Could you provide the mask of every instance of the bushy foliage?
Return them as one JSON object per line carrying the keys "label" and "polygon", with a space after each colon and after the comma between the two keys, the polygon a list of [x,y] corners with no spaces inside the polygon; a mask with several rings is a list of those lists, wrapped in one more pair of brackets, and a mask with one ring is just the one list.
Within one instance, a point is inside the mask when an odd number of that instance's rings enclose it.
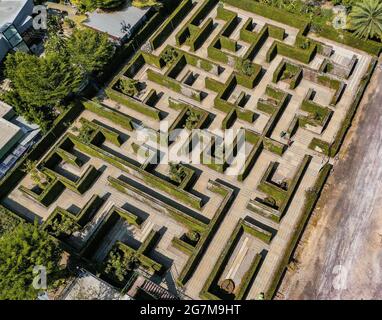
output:
{"label": "bushy foliage", "polygon": [[178,57],[178,53],[174,48],[170,47],[171,48],[167,48],[162,54],[162,58],[165,62],[167,65],[171,65],[176,59]]}
{"label": "bushy foliage", "polygon": [[33,224],[21,223],[13,230],[0,238],[0,299],[4,300],[8,299],[13,300],[35,300],[39,291],[33,287],[33,281],[36,275],[32,272],[35,266],[45,266],[47,274],[48,287],[53,285],[55,281],[63,275],[59,265],[62,253],[57,244],[48,234],[39,227],[37,221]]}
{"label": "bushy foliage", "polygon": [[369,38],[375,38],[382,39],[382,3],[378,0],[364,0],[357,2],[353,5],[352,10],[349,16],[350,20],[350,29],[354,31],[354,35],[360,38],[368,39]]}
{"label": "bushy foliage", "polygon": [[184,169],[180,164],[175,163],[171,163],[169,164],[170,168],[170,179],[178,183],[181,183],[186,176],[186,173]]}
{"label": "bushy foliage", "polygon": [[105,268],[105,273],[109,274],[113,274],[118,280],[122,282],[125,278],[127,274],[135,268],[138,261],[133,253],[129,254],[123,252],[117,248],[115,248],[110,252]]}
{"label": "bushy foliage", "polygon": [[186,115],[187,115],[185,126],[186,129],[190,130],[194,129],[199,122],[201,117],[200,114],[199,114],[192,110],[188,110]]}
{"label": "bushy foliage", "polygon": [[118,89],[124,94],[129,96],[133,96],[138,94],[139,92],[139,83],[137,80],[133,79],[121,79],[118,84]]}

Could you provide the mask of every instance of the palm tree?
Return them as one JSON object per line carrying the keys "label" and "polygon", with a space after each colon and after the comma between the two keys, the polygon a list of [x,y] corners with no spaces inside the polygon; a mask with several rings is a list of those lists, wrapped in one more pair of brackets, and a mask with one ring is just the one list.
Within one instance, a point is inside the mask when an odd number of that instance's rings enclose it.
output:
{"label": "palm tree", "polygon": [[382,3],[378,0],[364,0],[355,3],[349,16],[350,20],[350,29],[354,31],[354,35],[360,38],[365,38],[365,39],[377,37],[380,39],[382,38]]}

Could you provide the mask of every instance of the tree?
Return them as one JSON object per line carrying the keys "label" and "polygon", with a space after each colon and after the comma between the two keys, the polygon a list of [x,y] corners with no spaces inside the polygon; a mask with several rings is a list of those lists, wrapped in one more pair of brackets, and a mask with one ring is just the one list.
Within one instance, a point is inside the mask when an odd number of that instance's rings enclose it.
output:
{"label": "tree", "polygon": [[72,0],[71,2],[76,6],[77,6],[80,11],[93,11],[97,8],[105,9],[110,10],[116,9],[123,6],[126,2],[126,0]]}
{"label": "tree", "polygon": [[49,233],[56,237],[67,237],[78,231],[79,231],[79,227],[75,220],[70,217],[66,215],[63,214],[58,217],[58,215],[56,218],[49,222],[48,226]]}
{"label": "tree", "polygon": [[184,168],[184,167],[179,164],[174,163],[170,163],[170,179],[178,183],[181,183],[186,176],[186,172]]}
{"label": "tree", "polygon": [[129,96],[133,96],[139,93],[139,83],[137,80],[133,79],[122,79],[119,81],[118,88],[122,93],[123,93]]}
{"label": "tree", "polygon": [[4,92],[0,97],[0,100],[4,101],[9,104],[13,106],[17,114],[22,115],[28,122],[35,123],[40,126],[40,127],[43,132],[47,132],[50,128],[51,124],[56,117],[55,110],[52,106],[45,106],[42,108],[37,106],[33,106],[23,101],[15,90],[14,90]]}
{"label": "tree", "polygon": [[156,0],[133,0],[132,3],[132,5],[139,8],[152,7],[159,7],[161,4]]}
{"label": "tree", "polygon": [[37,221],[33,224],[21,223],[13,230],[0,238],[0,299],[4,300],[8,299],[13,300],[29,300],[36,299],[40,289],[33,288],[33,281],[36,275],[32,271],[37,266],[44,266],[46,269],[48,287],[52,287],[57,279],[62,278],[62,271],[59,265],[62,253],[54,239],[39,227]]}
{"label": "tree", "polygon": [[109,62],[114,53],[114,46],[109,40],[107,35],[87,28],[83,29],[74,29],[73,33],[66,41],[66,49],[70,57],[70,61],[81,69],[84,73],[88,74],[96,73],[102,70],[105,65]]}
{"label": "tree", "polygon": [[368,39],[369,38],[382,38],[382,3],[378,0],[361,0],[363,1],[356,2],[353,6],[351,12],[349,16],[350,22],[350,29],[354,31],[354,35],[360,38]]}
{"label": "tree", "polygon": [[105,273],[112,274],[121,282],[124,280],[129,271],[134,270],[138,262],[138,260],[135,255],[136,254],[131,253],[129,254],[125,252],[121,252],[118,248],[114,248],[110,253],[105,267]]}
{"label": "tree", "polygon": [[31,178],[39,187],[43,189],[47,185],[48,181],[48,180],[45,174],[44,174],[37,169],[37,161],[32,161],[28,159],[25,164],[23,170],[24,173],[30,174]]}
{"label": "tree", "polygon": [[41,107],[48,106],[55,106],[59,105],[61,101],[71,93],[76,92],[82,80],[82,74],[78,68],[68,62],[67,58],[61,56],[57,53],[49,53],[44,57],[40,58],[33,55],[22,52],[18,52],[12,55],[8,55],[5,64],[5,71],[6,75],[12,82],[12,87],[17,93],[20,99],[28,105]]}

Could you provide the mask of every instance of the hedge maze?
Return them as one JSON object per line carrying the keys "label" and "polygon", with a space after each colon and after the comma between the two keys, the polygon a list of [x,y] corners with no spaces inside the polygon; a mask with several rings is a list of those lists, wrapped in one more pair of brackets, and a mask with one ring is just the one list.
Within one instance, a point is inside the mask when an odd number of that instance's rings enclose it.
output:
{"label": "hedge maze", "polygon": [[[159,28],[155,18],[148,20],[146,27],[156,31],[94,100],[82,100],[80,114],[60,137],[54,136],[55,143],[39,155],[35,168],[26,174],[17,173],[17,185],[8,192],[2,192],[1,207],[29,220],[38,217],[44,228],[63,243],[68,251],[81,259],[86,267],[125,293],[135,291],[137,273],[173,297],[213,299],[255,299],[262,295],[269,300],[277,293],[277,286],[307,219],[314,208],[338,151],[375,66],[377,48],[357,40],[355,49],[335,42],[336,38],[327,30],[315,35],[306,21],[250,0],[202,0],[198,1],[182,0]],[[227,146],[223,130],[232,129],[232,143]],[[345,35],[341,42],[347,44],[349,35]]]}

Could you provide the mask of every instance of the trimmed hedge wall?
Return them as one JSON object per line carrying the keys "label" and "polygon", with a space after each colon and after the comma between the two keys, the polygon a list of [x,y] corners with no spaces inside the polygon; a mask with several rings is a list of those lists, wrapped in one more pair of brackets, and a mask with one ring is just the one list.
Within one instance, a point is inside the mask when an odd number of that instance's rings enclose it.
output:
{"label": "trimmed hedge wall", "polygon": [[157,109],[144,104],[141,102],[128,96],[109,87],[105,89],[105,92],[110,99],[115,101],[131,109],[157,120],[161,120],[161,115],[160,110]]}
{"label": "trimmed hedge wall", "polygon": [[205,19],[218,2],[218,0],[206,0],[191,17],[188,21],[182,28],[175,36],[177,46],[181,46],[186,40],[188,36],[189,37],[193,35],[193,33],[200,24],[201,21]]}
{"label": "trimmed hedge wall", "polygon": [[149,40],[151,45],[154,50],[161,46],[175,29],[182,21],[192,9],[193,3],[192,5],[192,0],[183,0],[175,10],[166,20],[162,25]]}
{"label": "trimmed hedge wall", "polygon": [[134,172],[135,176],[137,176],[142,180],[153,187],[157,188],[175,197],[179,200],[189,205],[194,208],[199,209],[202,207],[202,201],[201,199],[186,191],[177,187],[170,182],[159,178],[152,174],[138,167],[132,163],[118,157],[117,157],[98,147],[93,145],[87,145],[82,142],[76,137],[72,135],[69,135],[70,138],[79,150],[88,154],[95,157],[99,158],[124,171],[130,173]]}
{"label": "trimmed hedge wall", "polygon": [[[304,18],[292,13],[287,12],[284,10],[263,4],[253,0],[221,0],[221,1],[244,10],[251,12],[282,23],[296,28],[300,29],[300,36],[307,33],[309,29],[309,21]],[[349,32],[339,32],[331,27],[320,25],[321,30],[319,33],[320,36],[327,38],[336,42],[339,42],[364,51],[374,55],[378,56],[382,50],[382,45],[370,40],[364,40],[356,38]]]}
{"label": "trimmed hedge wall", "polygon": [[166,213],[170,215],[172,218],[185,226],[189,229],[202,233],[206,230],[206,225],[201,221],[165,203],[158,199],[151,196],[139,189],[131,185],[113,177],[109,176],[108,179],[108,183],[114,188],[119,191],[123,193],[128,194],[132,193],[137,194],[145,200],[138,198],[138,200],[144,202],[150,206],[157,205],[164,209]]}
{"label": "trimmed hedge wall", "polygon": [[366,75],[361,81],[360,85],[357,90],[355,98],[345,118],[341,124],[340,130],[338,130],[330,149],[330,156],[334,157],[338,152],[346,136],[346,134],[350,127],[353,119],[356,113],[358,107],[369,83],[373,74],[374,70],[377,65],[378,61],[377,59],[373,59],[370,64]]}
{"label": "trimmed hedge wall", "polygon": [[262,257],[258,253],[253,260],[247,272],[243,277],[236,294],[229,295],[220,290],[218,283],[219,278],[224,271],[235,248],[241,236],[244,232],[248,232],[251,228],[246,225],[242,219],[241,219],[228,240],[213,269],[202,289],[200,293],[200,298],[207,300],[219,300],[223,299],[218,294],[224,294],[226,299],[232,300],[230,299],[240,300],[244,299],[254,279],[254,276],[258,268]]}
{"label": "trimmed hedge wall", "polygon": [[207,249],[211,241],[229,209],[230,209],[235,197],[234,191],[218,182],[209,180],[208,190],[219,194],[223,197],[223,201],[212,219],[209,223],[206,230],[203,233],[195,248],[195,249],[187,262],[185,266],[182,270],[177,281],[180,286],[184,286],[193,274],[203,255]]}
{"label": "trimmed hedge wall", "polygon": [[102,117],[106,118],[115,123],[128,130],[129,131],[133,131],[133,127],[132,118],[131,118],[125,114],[113,109],[107,107],[103,105],[99,104],[94,101],[87,100],[85,101],[84,99],[83,103],[84,107],[88,110]]}
{"label": "trimmed hedge wall", "polygon": [[150,69],[148,69],[147,72],[147,76],[149,80],[172,90],[176,92],[184,95],[188,97],[197,101],[201,101],[202,98],[201,91],[198,90],[191,87],[187,87],[183,84],[178,81],[167,76],[161,74]]}
{"label": "trimmed hedge wall", "polygon": [[37,194],[31,190],[23,186],[20,186],[19,189],[21,192],[35,200],[37,202],[46,207],[49,207],[61,194],[65,189],[65,185],[60,181],[58,179],[54,179],[43,191],[41,194]]}
{"label": "trimmed hedge wall", "polygon": [[23,170],[26,161],[29,160],[34,161],[38,160],[55,144],[57,140],[67,129],[68,124],[74,121],[79,116],[83,109],[83,104],[75,102],[77,103],[71,105],[68,109],[57,118],[52,127],[44,137],[25,155],[19,160],[12,170],[7,173],[0,183],[0,199],[5,197],[13,190],[26,174]]}
{"label": "trimmed hedge wall", "polygon": [[332,166],[329,164],[325,164],[320,173],[312,189],[306,192],[306,196],[304,205],[302,210],[302,214],[298,223],[295,231],[292,237],[289,242],[287,249],[285,251],[283,259],[279,266],[277,271],[265,295],[265,299],[272,299],[275,293],[277,287],[284,271],[288,264],[294,249],[297,244],[309,218],[314,209],[319,198],[322,190],[330,173]]}
{"label": "trimmed hedge wall", "polygon": [[212,18],[208,18],[204,25],[200,28],[199,32],[194,35],[193,36],[189,41],[190,50],[194,52],[195,51],[199,49],[211,34],[213,29],[213,20]]}

